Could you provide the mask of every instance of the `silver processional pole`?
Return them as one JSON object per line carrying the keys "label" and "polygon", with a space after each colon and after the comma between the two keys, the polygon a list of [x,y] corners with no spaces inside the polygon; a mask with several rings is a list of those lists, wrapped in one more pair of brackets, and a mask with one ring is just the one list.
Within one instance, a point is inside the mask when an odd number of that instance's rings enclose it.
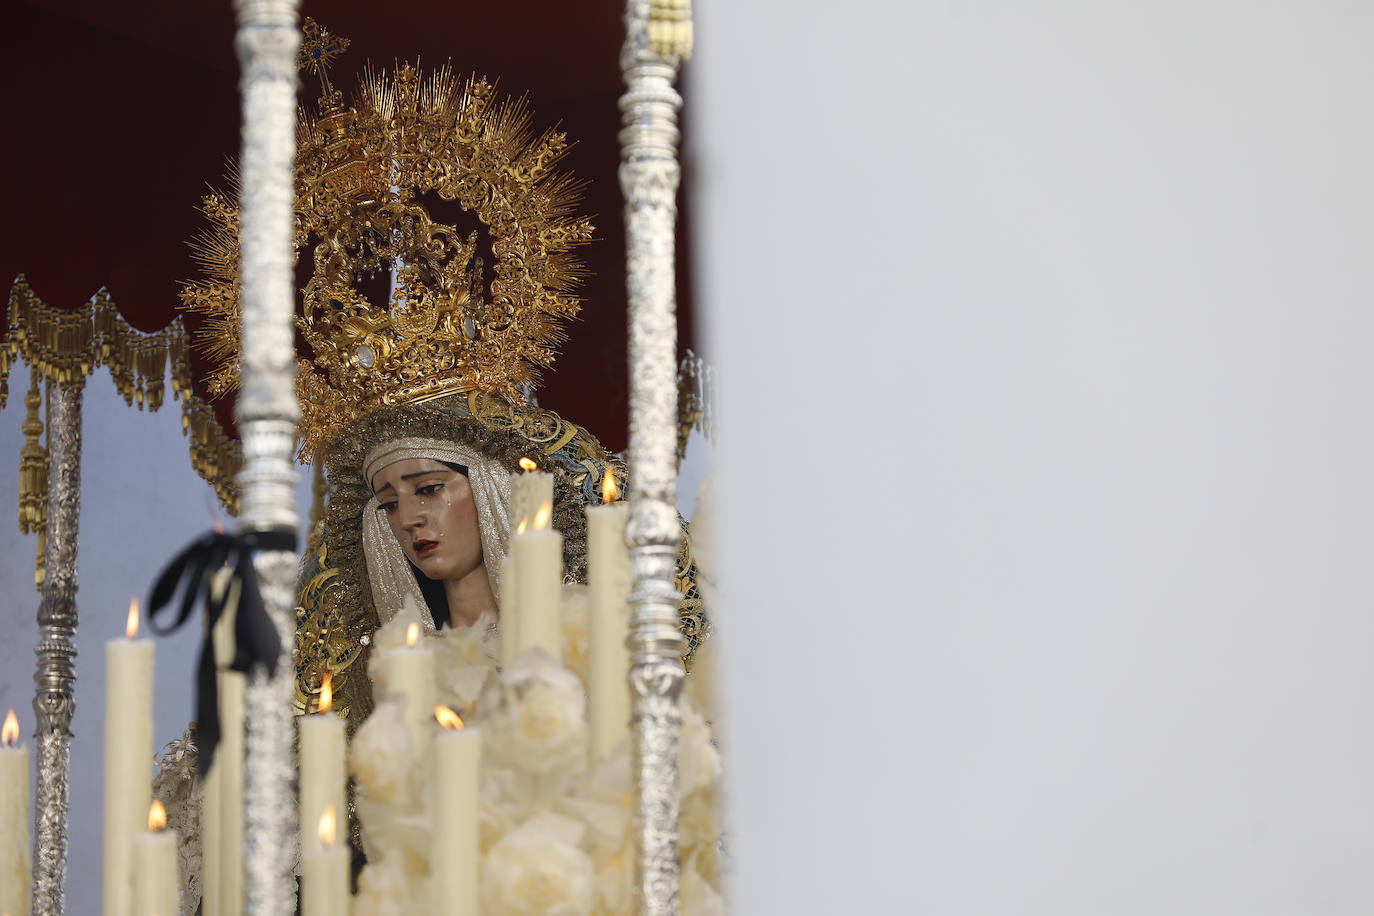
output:
{"label": "silver processional pole", "polygon": [[[242,436],[244,463],[239,479],[241,494],[240,533],[297,531],[294,453],[299,410],[295,390],[292,252],[297,76],[297,57],[302,38],[298,25],[298,0],[235,0],[238,22],[236,46],[242,70],[243,141],[240,165],[242,362],[236,417]],[[294,911],[295,892],[290,851],[297,828],[292,751],[294,669],[291,660],[298,553],[287,550],[263,550],[253,556],[265,607],[279,634],[284,654],[273,677],[260,667],[250,675],[246,696],[245,824],[247,912],[252,916],[286,916]]]}
{"label": "silver processional pole", "polygon": [[33,706],[36,719],[37,770],[31,912],[36,916],[60,916],[64,911],[65,877],[67,863],[71,726],[74,707],[77,548],[79,515],[84,377],[79,374],[66,384],[49,382],[47,441],[51,461],[48,490],[46,571],[38,615],[39,637]]}
{"label": "silver processional pole", "polygon": [[619,101],[622,113],[620,181],[625,198],[629,314],[631,494],[627,534],[634,580],[630,631],[632,712],[636,780],[634,809],[637,911],[645,916],[675,916],[678,909],[678,750],[681,721],[679,702],[683,679],[675,568],[681,534],[676,505],[677,379],[674,252],[677,190],[679,183],[677,112],[682,100],[673,87],[679,62],[690,52],[691,24],[687,0],[627,0],[627,34],[620,61],[628,89]]}

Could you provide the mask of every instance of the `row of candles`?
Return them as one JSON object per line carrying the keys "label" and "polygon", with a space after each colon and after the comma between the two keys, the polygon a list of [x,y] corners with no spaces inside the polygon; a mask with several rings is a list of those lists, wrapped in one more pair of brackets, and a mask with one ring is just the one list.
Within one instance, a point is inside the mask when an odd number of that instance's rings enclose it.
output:
{"label": "row of candles", "polygon": [[[167,828],[166,812],[160,801],[151,800],[153,642],[137,639],[138,608],[136,600],[130,606],[125,637],[106,643],[104,850],[103,913],[107,916],[175,916],[179,911],[177,834]],[[30,759],[27,747],[18,743],[19,724],[11,708],[0,731],[0,867],[0,911],[9,916],[29,916],[31,901],[29,791]]]}
{"label": "row of candles", "polygon": [[[31,897],[29,802],[29,755],[27,747],[18,743],[19,727],[16,715],[11,708],[0,731],[0,843],[0,911],[7,916],[29,916]],[[147,811],[147,830],[137,832],[125,846],[131,879],[126,907],[137,913],[175,916],[179,911],[177,834],[166,828],[166,811],[160,801],[153,800]],[[111,912],[107,899],[105,913]]]}
{"label": "row of candles", "polygon": [[[402,698],[405,722],[414,742],[436,773],[432,806],[434,850],[444,858],[442,866],[431,869],[432,912],[438,916],[476,916],[478,912],[478,803],[482,749],[480,729],[465,728],[457,713],[435,702],[434,652],[419,639],[419,624],[410,624],[404,647],[380,650],[375,662],[385,671],[384,680]],[[626,506],[618,501],[614,478],[608,471],[603,481],[603,506],[588,507],[588,577],[593,609],[589,625],[589,723],[593,761],[608,753],[628,732],[630,709],[626,640],[629,618],[630,569],[625,542]],[[523,473],[513,477],[509,518],[520,520],[501,570],[502,663],[506,667],[525,651],[539,647],[558,660],[562,655],[563,536],[552,528],[553,478],[523,459]],[[334,840],[339,810],[344,810],[346,785],[344,721],[330,710],[330,681],[326,674],[318,712],[299,721],[301,744],[300,796],[302,912],[307,916],[347,913],[349,851]]]}
{"label": "row of candles", "polygon": [[[103,909],[105,916],[171,916],[178,911],[177,841],[160,802],[151,800],[154,643],[138,637],[137,601],[130,606],[125,636],[106,643],[106,669]],[[477,812],[482,738],[476,729],[463,729],[459,716],[434,702],[434,654],[419,641],[417,625],[402,648],[383,651],[379,660],[404,701],[405,719],[418,746],[427,748],[441,778],[435,779],[435,849],[443,851],[448,867],[435,870],[435,913],[450,916],[477,914]],[[618,502],[613,475],[606,473],[602,506],[588,507],[588,582],[590,591],[588,712],[593,762],[610,751],[628,732],[630,705],[626,641],[630,576],[625,540],[626,506]],[[501,571],[502,659],[505,665],[536,646],[561,659],[562,535],[552,529],[553,478],[525,461],[523,473],[513,476],[510,517],[521,519]],[[327,681],[317,714],[300,718],[301,760],[300,787],[303,911],[307,916],[346,913],[351,858],[339,824],[346,823],[346,742],[343,719],[331,712]],[[204,916],[243,916],[243,674],[223,670],[218,673],[222,737],[215,764],[204,786]],[[12,710],[4,723],[0,772],[0,912],[13,916],[29,914],[29,754],[18,742],[18,721]],[[232,611],[221,618],[214,635],[218,658],[232,658]],[[211,589],[231,588],[227,569],[213,580]]]}
{"label": "row of candles", "polygon": [[[628,634],[631,575],[625,536],[628,506],[620,501],[614,476],[607,470],[602,479],[602,505],[586,507],[588,568],[591,615],[588,626],[588,711],[592,762],[608,754],[628,732],[630,713]],[[522,652],[534,646],[543,647],[554,659],[560,659],[562,643],[560,612],[562,573],[562,536],[550,528],[549,517],[553,496],[553,475],[535,471],[532,460],[520,459],[524,472],[512,478],[511,518],[521,518],[502,572],[502,663],[507,666]],[[532,529],[523,520],[533,519]]]}

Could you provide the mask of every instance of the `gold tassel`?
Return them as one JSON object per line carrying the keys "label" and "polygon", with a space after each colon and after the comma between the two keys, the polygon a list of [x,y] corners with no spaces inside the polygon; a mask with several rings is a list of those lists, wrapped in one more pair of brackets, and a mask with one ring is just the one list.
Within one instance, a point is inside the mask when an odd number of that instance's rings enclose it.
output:
{"label": "gold tassel", "polygon": [[[238,513],[238,496],[235,477],[242,465],[242,446],[227,437],[219,427],[210,408],[193,393],[188,342],[180,315],[163,330],[147,336],[125,322],[108,290],[102,289],[79,309],[66,312],[48,307],[39,299],[21,274],[11,287],[7,322],[0,323],[0,409],[6,405],[9,368],[23,359],[47,384],[72,385],[102,365],[108,370],[117,390],[129,405],[150,410],[160,409],[167,399],[167,378],[169,365],[171,395],[183,399],[182,428],[189,437],[192,466],[212,485],[229,514]],[[31,409],[30,421],[36,426],[22,457],[26,478],[21,479],[21,494],[29,494],[19,508],[21,531],[39,533],[39,578],[41,582],[45,548],[47,472],[47,452],[36,444],[44,426]]]}
{"label": "gold tassel", "polygon": [[25,397],[27,413],[21,429],[27,439],[21,450],[20,463],[19,523],[21,533],[38,533],[38,547],[35,577],[36,587],[41,590],[45,577],[46,543],[46,518],[48,483],[50,461],[48,451],[37,441],[45,428],[38,412],[43,400],[39,387],[39,372],[34,368],[31,372],[31,386]]}
{"label": "gold tassel", "polygon": [[685,457],[688,441],[693,430],[699,430],[708,441],[714,441],[714,372],[704,359],[689,349],[678,368],[678,433],[676,459],[679,470]]}

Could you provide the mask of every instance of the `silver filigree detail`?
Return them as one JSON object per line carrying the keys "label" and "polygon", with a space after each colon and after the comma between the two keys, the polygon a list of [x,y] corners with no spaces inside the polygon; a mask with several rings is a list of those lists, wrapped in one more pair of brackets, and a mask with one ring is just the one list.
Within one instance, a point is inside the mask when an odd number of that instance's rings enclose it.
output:
{"label": "silver filigree detail", "polygon": [[[291,247],[297,77],[296,58],[301,43],[297,0],[235,0],[238,22],[236,45],[242,69],[243,129],[240,208],[242,335],[242,364],[236,416],[242,435],[244,463],[239,479],[241,494],[241,531],[297,530],[294,453],[298,404],[296,398]],[[246,912],[252,916],[285,916],[295,911],[295,883],[292,875],[296,814],[292,752],[292,696],[294,673],[290,655],[294,632],[294,587],[299,558],[293,552],[273,551],[254,556],[265,607],[281,637],[285,653],[273,678],[260,668],[250,675],[246,698],[245,827]]]}
{"label": "silver filigree detail", "polygon": [[70,765],[70,736],[47,732],[36,738],[37,760],[40,773],[47,772],[48,776],[39,780],[36,800],[31,913],[35,916],[59,916],[64,912]]}
{"label": "silver filigree detail", "polygon": [[74,710],[77,551],[80,497],[83,381],[66,386],[49,385],[47,443],[50,456],[47,533],[47,571],[37,618],[39,630],[33,707],[36,719],[37,776],[32,874],[33,888],[31,910],[34,916],[59,916],[64,910],[68,839],[71,724]]}
{"label": "silver filigree detail", "polygon": [[683,680],[674,570],[681,531],[676,510],[677,342],[674,265],[676,194],[679,182],[677,113],[682,100],[673,87],[679,61],[658,55],[649,41],[651,0],[628,0],[626,14],[627,35],[620,60],[628,89],[619,102],[622,113],[620,182],[626,201],[631,416],[629,457],[632,488],[627,530],[634,584],[631,599],[633,610],[629,637],[636,783],[634,807],[637,911],[648,916],[672,916],[677,913],[679,885],[678,822],[678,745],[681,721],[679,703]]}

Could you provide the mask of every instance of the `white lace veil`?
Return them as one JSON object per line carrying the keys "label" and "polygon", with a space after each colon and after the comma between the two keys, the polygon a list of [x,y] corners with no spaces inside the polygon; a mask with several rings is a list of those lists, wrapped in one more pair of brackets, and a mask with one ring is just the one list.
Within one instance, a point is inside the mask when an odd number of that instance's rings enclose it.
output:
{"label": "white lace veil", "polygon": [[[509,524],[510,473],[498,462],[461,443],[438,439],[407,437],[388,441],[370,451],[363,462],[363,478],[369,485],[376,472],[398,461],[417,458],[426,458],[466,466],[477,511],[484,563],[494,597],[499,598],[501,564],[507,552],[511,532]],[[362,541],[372,595],[381,625],[386,624],[398,612],[407,596],[414,597],[427,627],[434,629],[433,614],[425,602],[411,567],[389,525],[378,509],[379,502],[374,495],[367,502],[362,519]]]}

